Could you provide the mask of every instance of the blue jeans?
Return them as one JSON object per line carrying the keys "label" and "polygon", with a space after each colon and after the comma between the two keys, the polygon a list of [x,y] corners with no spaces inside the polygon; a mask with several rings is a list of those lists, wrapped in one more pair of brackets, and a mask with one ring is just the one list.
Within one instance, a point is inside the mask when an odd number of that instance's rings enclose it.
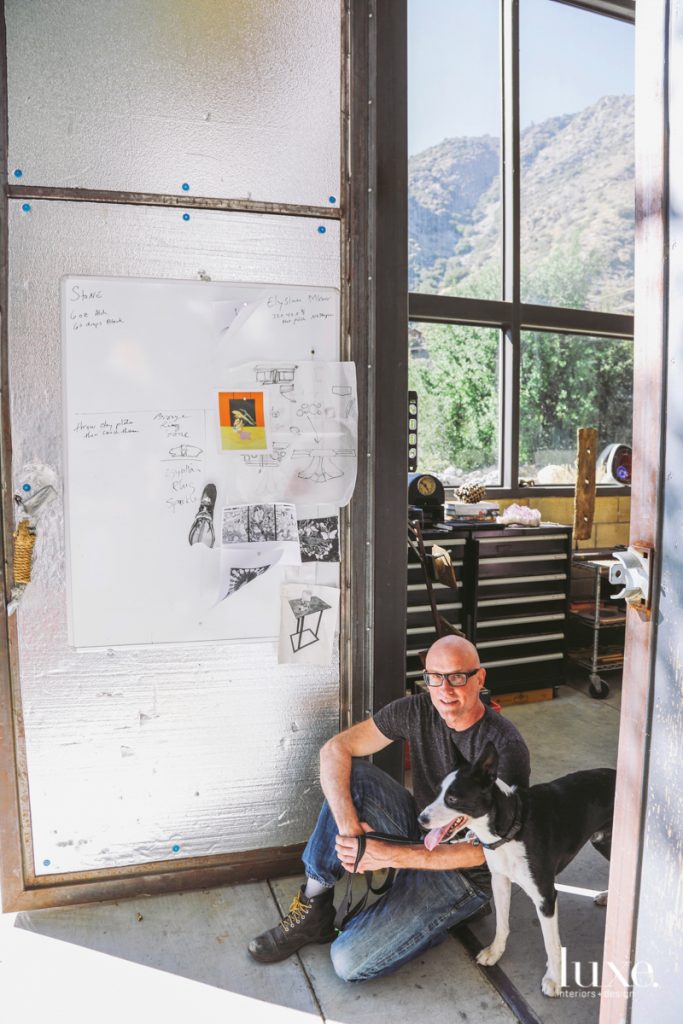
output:
{"label": "blue jeans", "polygon": [[[458,870],[439,871],[404,869],[397,872],[393,885],[387,894],[353,918],[330,947],[333,965],[338,976],[347,981],[361,981],[386,975],[445,939],[449,928],[473,914],[490,899],[490,894],[480,891]],[[366,821],[377,831],[413,838],[419,843],[423,835],[417,821],[417,810],[414,799],[408,791],[384,772],[366,761],[354,760],[351,781],[351,794],[361,821]],[[303,853],[303,860],[307,876],[327,885],[332,885],[343,877],[344,870],[336,855],[335,842],[338,830],[328,805],[325,801],[315,828]]]}

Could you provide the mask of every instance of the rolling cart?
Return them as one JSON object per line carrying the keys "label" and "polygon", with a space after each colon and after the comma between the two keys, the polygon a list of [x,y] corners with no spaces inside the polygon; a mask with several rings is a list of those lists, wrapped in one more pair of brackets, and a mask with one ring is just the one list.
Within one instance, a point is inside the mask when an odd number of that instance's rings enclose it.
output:
{"label": "rolling cart", "polygon": [[605,699],[609,693],[609,687],[602,675],[623,668],[623,641],[626,618],[625,601],[616,601],[605,594],[605,583],[609,578],[609,570],[616,560],[611,558],[583,558],[575,553],[572,563],[572,571],[591,576],[589,596],[586,600],[572,600],[569,610],[570,621],[593,632],[588,646],[568,651],[568,655],[571,659],[589,672],[589,692],[596,699]]}

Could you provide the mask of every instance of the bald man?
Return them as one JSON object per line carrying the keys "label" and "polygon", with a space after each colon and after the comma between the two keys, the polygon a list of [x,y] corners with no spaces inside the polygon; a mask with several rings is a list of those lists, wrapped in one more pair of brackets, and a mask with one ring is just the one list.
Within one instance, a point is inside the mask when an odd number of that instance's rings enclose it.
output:
{"label": "bald man", "polygon": [[[499,753],[498,775],[507,784],[525,787],[529,784],[529,750],[515,726],[479,699],[486,673],[472,644],[462,637],[449,636],[436,640],[426,655],[423,692],[391,702],[372,717],[331,738],[320,751],[321,783],[326,799],[302,858],[307,879],[282,922],[252,940],[248,948],[253,958],[265,963],[280,961],[307,944],[329,942],[334,971],[345,981],[358,981],[385,975],[444,940],[450,928],[479,911],[491,898],[490,876],[481,847],[449,837],[428,850],[417,820],[420,811],[437,797],[442,779],[464,761],[474,762],[490,739]],[[357,871],[372,871],[391,867],[400,869],[388,894],[350,920],[340,935],[334,933],[334,883],[353,867],[358,848],[357,836],[368,830],[409,837],[415,844],[402,846],[370,839]],[[365,759],[400,739],[410,742],[413,794]]]}

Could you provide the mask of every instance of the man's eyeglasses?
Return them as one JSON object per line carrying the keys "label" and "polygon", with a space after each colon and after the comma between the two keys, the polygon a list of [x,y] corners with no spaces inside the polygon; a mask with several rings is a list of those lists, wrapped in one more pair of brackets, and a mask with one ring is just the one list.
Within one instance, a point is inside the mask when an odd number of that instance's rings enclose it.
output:
{"label": "man's eyeglasses", "polygon": [[479,672],[481,667],[480,666],[470,670],[447,673],[445,674],[441,673],[424,671],[423,676],[424,682],[431,687],[440,687],[444,681],[451,687],[460,687],[465,685],[471,677]]}

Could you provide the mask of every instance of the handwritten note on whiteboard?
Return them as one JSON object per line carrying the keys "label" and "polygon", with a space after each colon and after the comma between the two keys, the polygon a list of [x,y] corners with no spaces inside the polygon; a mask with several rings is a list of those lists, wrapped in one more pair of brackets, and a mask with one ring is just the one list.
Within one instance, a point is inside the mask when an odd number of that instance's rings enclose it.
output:
{"label": "handwritten note on whiteboard", "polygon": [[249,360],[335,360],[339,344],[338,294],[335,290],[217,282],[73,277],[62,280],[62,318],[65,410],[67,569],[71,642],[78,647],[219,640],[276,638],[279,631],[279,585],[285,571],[277,566],[248,584],[241,600],[221,601],[220,551],[189,543],[188,537],[205,486],[212,482],[218,490],[218,510],[236,501],[234,462],[220,453],[216,395],[231,368]]}

